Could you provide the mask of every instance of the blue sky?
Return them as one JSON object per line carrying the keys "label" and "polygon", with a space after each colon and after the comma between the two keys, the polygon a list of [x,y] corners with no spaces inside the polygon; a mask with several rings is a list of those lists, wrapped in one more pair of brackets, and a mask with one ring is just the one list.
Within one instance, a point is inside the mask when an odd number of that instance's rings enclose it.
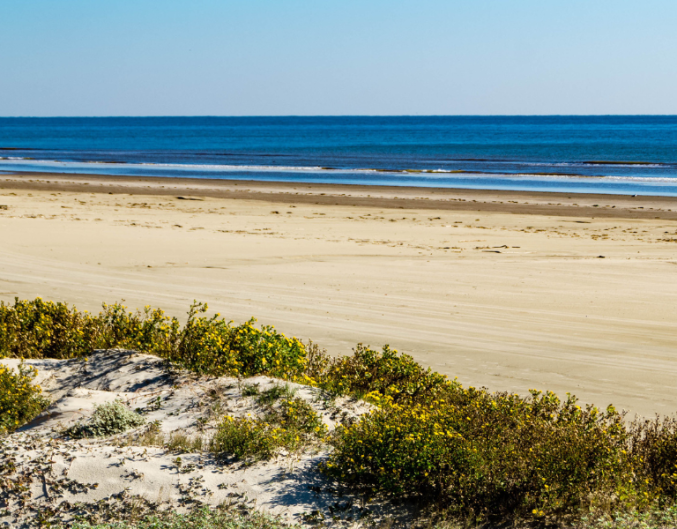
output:
{"label": "blue sky", "polygon": [[677,114],[677,4],[676,0],[145,0],[0,0],[0,116],[183,115],[252,115],[555,114]]}

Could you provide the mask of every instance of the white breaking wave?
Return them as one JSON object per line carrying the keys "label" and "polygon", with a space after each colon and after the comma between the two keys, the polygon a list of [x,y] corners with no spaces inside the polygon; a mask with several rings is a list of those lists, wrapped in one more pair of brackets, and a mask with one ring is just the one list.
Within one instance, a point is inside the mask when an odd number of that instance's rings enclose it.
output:
{"label": "white breaking wave", "polygon": [[[587,180],[624,181],[639,183],[668,183],[677,184],[677,176],[671,177],[592,175],[518,173],[500,173],[468,171],[464,172],[447,169],[410,170],[357,168],[347,168],[337,169],[318,166],[233,165],[209,164],[151,163],[152,162],[136,163],[97,161],[81,162],[31,159],[19,157],[0,158],[0,165],[23,166],[50,168],[97,171],[103,167],[124,169],[141,168],[177,171],[195,171],[212,173],[243,172],[273,173],[278,172],[294,173],[337,174],[389,174],[403,176],[415,176],[419,178],[435,180],[454,177],[465,178],[469,176],[480,179],[495,178],[511,179],[560,180]],[[521,163],[519,165],[572,167],[576,165],[589,167],[594,164],[579,164],[573,163],[550,164],[534,162]],[[663,167],[660,165],[638,165],[634,167]],[[612,164],[595,164],[600,167],[608,167]]]}
{"label": "white breaking wave", "polygon": [[269,172],[277,171],[290,172],[313,172],[326,171],[327,169],[319,166],[315,167],[311,166],[275,166],[253,165],[225,165],[191,164],[148,163],[140,163],[136,164],[123,164],[126,165],[132,165],[145,166],[153,168],[162,168],[184,170],[229,171],[246,171]]}
{"label": "white breaking wave", "polygon": [[650,177],[628,176],[612,176],[605,176],[604,179],[607,180],[617,181],[621,181],[648,182],[665,182],[674,184],[677,183],[677,176],[673,177]]}
{"label": "white breaking wave", "polygon": [[235,172],[239,171],[254,172],[325,172],[329,171],[336,172],[383,172],[370,169],[332,169],[319,166],[295,166],[239,165],[193,164],[152,163],[152,162],[135,163],[99,161],[81,162],[31,159],[14,157],[1,159],[0,162],[10,162],[14,165],[39,165],[47,167],[70,167],[74,169],[81,169],[89,167],[101,168],[101,166],[126,168],[135,167],[146,167],[150,169],[167,169],[179,171]]}

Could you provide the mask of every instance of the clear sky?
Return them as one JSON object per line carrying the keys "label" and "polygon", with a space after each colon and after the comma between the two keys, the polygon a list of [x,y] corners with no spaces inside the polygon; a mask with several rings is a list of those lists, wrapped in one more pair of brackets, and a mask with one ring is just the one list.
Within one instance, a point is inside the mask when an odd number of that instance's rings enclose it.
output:
{"label": "clear sky", "polygon": [[557,114],[677,114],[677,0],[77,0],[0,0],[0,116],[184,115],[252,115]]}

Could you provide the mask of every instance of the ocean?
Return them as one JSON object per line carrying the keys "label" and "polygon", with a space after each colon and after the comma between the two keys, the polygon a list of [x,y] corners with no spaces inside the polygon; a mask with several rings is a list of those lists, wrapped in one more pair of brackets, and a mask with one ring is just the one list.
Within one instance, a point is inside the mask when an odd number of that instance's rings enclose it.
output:
{"label": "ocean", "polygon": [[677,116],[511,116],[347,117],[168,117],[114,118],[0,118],[0,172],[30,171],[148,176],[431,187],[677,196]]}

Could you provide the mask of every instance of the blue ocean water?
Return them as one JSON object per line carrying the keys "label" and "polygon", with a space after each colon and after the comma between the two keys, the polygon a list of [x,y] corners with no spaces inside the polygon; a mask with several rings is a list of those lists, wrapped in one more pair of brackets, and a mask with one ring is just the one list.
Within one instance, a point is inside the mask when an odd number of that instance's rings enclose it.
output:
{"label": "blue ocean water", "polygon": [[0,171],[42,171],[72,173],[106,174],[409,186],[658,195],[677,196],[677,116],[549,116],[531,117],[414,116],[408,117],[159,117],[137,118],[0,118]]}

